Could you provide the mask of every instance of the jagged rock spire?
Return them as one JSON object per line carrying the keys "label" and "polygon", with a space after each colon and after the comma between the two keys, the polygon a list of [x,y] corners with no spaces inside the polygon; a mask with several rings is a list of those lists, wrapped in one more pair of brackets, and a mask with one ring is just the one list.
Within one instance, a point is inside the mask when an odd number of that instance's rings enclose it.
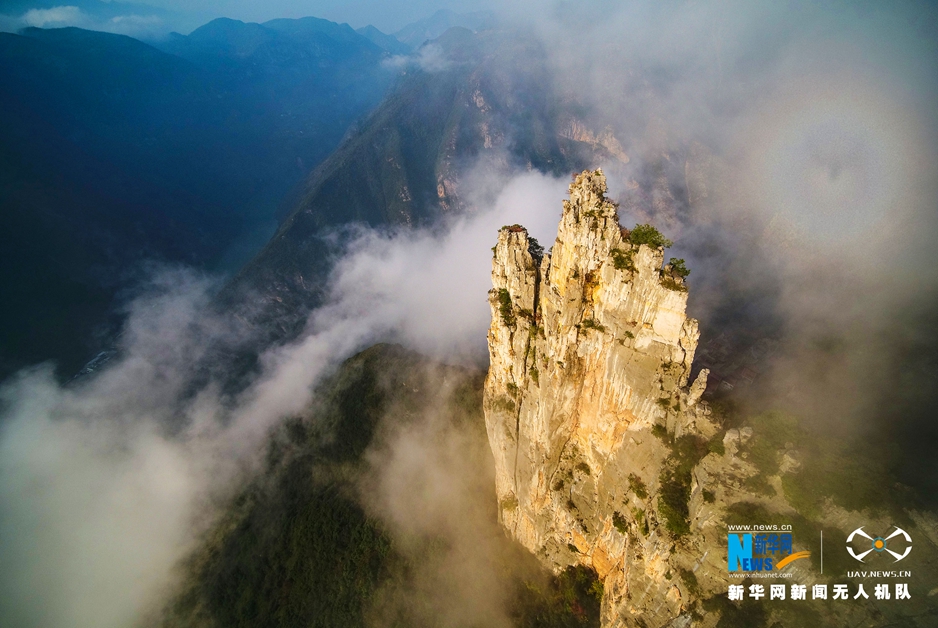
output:
{"label": "jagged rock spire", "polygon": [[622,505],[628,498],[629,477],[653,487],[667,450],[651,432],[656,425],[673,433],[711,428],[698,401],[705,385],[706,372],[691,389],[686,388],[699,333],[696,320],[685,317],[687,294],[680,286],[661,284],[663,250],[628,242],[619,223],[616,204],[606,198],[606,180],[601,170],[582,172],[571,184],[553,250],[539,259],[532,255],[527,231],[517,226],[500,230],[493,260],[492,321],[489,333],[490,367],[483,396],[487,429],[496,464],[496,484],[501,522],[516,539],[554,568],[582,562],[595,568],[611,590],[626,587],[629,537],[621,533],[619,517],[637,525],[632,509]]}

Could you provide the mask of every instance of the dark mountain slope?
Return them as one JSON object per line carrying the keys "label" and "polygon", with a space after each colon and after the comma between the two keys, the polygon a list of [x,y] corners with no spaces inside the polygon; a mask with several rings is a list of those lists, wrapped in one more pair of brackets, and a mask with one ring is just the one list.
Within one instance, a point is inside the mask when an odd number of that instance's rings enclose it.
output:
{"label": "dark mountain slope", "polygon": [[[2,236],[0,291],[6,299],[0,317],[0,378],[20,366],[46,359],[58,360],[63,373],[72,373],[95,351],[117,292],[143,260],[153,259],[210,268],[234,268],[261,246],[273,230],[283,196],[341,140],[349,125],[377,103],[393,75],[381,66],[386,53],[349,27],[314,19],[278,21],[271,27],[224,21],[171,42],[186,58],[127,37],[78,29],[26,29],[19,35],[0,33],[0,232]],[[263,40],[244,55],[235,54],[254,38]]]}
{"label": "dark mountain slope", "polygon": [[[367,451],[380,432],[418,422],[430,407],[445,413],[452,428],[473,436],[465,441],[480,450],[465,453],[468,459],[487,449],[481,407],[482,373],[438,364],[399,346],[377,345],[350,359],[318,389],[318,402],[306,415],[285,424],[270,440],[265,471],[233,501],[227,515],[185,565],[186,578],[161,623],[168,627],[349,627],[373,625],[376,611],[388,625],[421,626],[440,618],[432,616],[433,600],[414,593],[412,575],[448,547],[445,532],[400,544],[381,521],[364,510],[355,483],[368,469]],[[479,485],[491,505],[491,518],[479,533],[499,544],[498,563],[489,566],[511,589],[508,611],[521,627],[597,626],[599,610],[594,572],[575,569],[551,579],[525,551],[507,541],[496,526],[494,494],[484,473],[480,473]],[[440,400],[430,391],[448,391]]]}
{"label": "dark mountain slope", "polygon": [[440,66],[422,70],[418,65],[407,66],[386,101],[307,179],[296,205],[267,246],[242,271],[230,288],[229,294],[257,294],[267,307],[266,313],[286,334],[305,318],[305,313],[321,299],[322,285],[331,263],[335,241],[321,237],[348,223],[357,222],[373,226],[424,227],[464,210],[459,188],[462,175],[481,160],[490,160],[520,169],[534,169],[561,175],[612,156],[600,145],[570,139],[564,131],[581,106],[558,95],[543,64],[544,55],[538,45],[512,34],[491,32],[474,34],[465,29],[452,29],[430,45],[440,49]]}

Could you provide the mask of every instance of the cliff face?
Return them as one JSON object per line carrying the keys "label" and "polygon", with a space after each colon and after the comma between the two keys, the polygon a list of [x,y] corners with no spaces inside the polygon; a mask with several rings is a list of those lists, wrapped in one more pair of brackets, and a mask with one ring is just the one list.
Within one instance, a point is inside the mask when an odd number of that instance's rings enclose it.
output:
{"label": "cliff face", "polygon": [[521,226],[501,229],[493,261],[492,322],[489,334],[490,368],[485,386],[484,408],[489,439],[495,459],[500,519],[511,535],[555,570],[576,563],[592,566],[604,581],[603,625],[632,625],[631,618],[642,616],[653,625],[661,625],[686,609],[691,587],[671,575],[677,563],[694,572],[699,565],[695,550],[680,559],[663,524],[667,514],[678,536],[686,524],[686,513],[659,512],[660,478],[675,454],[670,443],[686,434],[709,439],[717,432],[700,397],[706,385],[706,370],[688,387],[688,379],[699,335],[697,321],[685,316],[687,292],[680,279],[662,275],[663,248],[632,244],[619,224],[616,206],[605,198],[605,178],[600,170],[577,175],[564,206],[557,238],[551,253],[543,254]]}
{"label": "cliff face", "polygon": [[[850,530],[862,522],[874,529],[890,529],[885,509],[846,510],[816,488],[812,476],[800,476],[817,435],[797,428],[797,421],[772,412],[724,432],[700,398],[706,387],[706,369],[691,383],[689,377],[699,334],[696,321],[685,316],[687,292],[677,268],[664,266],[661,234],[620,229],[616,205],[605,199],[605,178],[600,170],[579,174],[571,185],[555,244],[547,255],[520,225],[501,228],[493,259],[492,322],[489,333],[490,365],[482,398],[488,436],[494,456],[500,521],[509,534],[556,572],[575,564],[591,566],[603,581],[602,624],[605,628],[712,628],[725,618],[735,626],[806,625],[808,615],[816,625],[935,625],[933,559],[918,561],[909,586],[930,594],[913,596],[907,605],[829,605],[822,599],[804,606],[743,606],[727,601],[729,579],[726,548],[728,523],[794,522],[794,551],[812,555],[785,566],[788,583],[829,586],[849,581],[848,570],[856,568],[843,550],[828,552],[826,576],[818,563],[820,533],[842,548]],[[935,524],[918,511],[892,511],[891,518],[907,521],[919,556],[935,556]],[[802,506],[815,503],[807,517],[789,500],[786,480]],[[829,439],[820,449],[830,454],[837,446]]]}

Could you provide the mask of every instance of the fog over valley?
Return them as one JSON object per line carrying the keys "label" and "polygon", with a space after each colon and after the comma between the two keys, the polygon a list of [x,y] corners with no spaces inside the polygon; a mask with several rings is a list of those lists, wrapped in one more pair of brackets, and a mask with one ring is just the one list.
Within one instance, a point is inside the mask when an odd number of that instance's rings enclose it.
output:
{"label": "fog over valley", "polygon": [[[611,2],[321,2],[225,0],[57,3],[20,0],[0,5],[0,485],[0,624],[25,627],[220,626],[527,626],[677,627],[835,625],[933,626],[938,582],[938,469],[934,462],[938,376],[938,224],[937,14],[929,3]],[[790,524],[797,559],[764,573],[735,573],[730,524]],[[914,549],[900,563],[879,550],[859,563],[861,526],[872,538],[903,529]],[[848,585],[848,599],[810,597],[813,586]],[[756,585],[783,584],[789,599],[755,598]],[[857,570],[903,570],[909,577],[864,580]],[[882,582],[893,592],[889,601],[872,594]],[[790,599],[799,584],[807,585],[808,600]]]}

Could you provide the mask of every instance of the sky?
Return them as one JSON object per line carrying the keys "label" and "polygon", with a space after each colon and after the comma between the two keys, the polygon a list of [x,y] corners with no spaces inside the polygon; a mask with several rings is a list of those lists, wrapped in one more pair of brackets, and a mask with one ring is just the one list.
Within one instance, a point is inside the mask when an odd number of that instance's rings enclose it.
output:
{"label": "sky", "polygon": [[261,22],[277,18],[296,18],[313,16],[349,24],[355,28],[372,24],[385,32],[392,33],[413,22],[427,17],[441,9],[466,12],[488,9],[493,3],[487,1],[475,2],[464,0],[415,0],[410,2],[370,0],[347,1],[339,0],[190,0],[154,0],[145,2],[98,0],[7,0],[0,3],[0,30],[13,31],[26,26],[51,27],[73,26],[137,36],[159,36],[171,31],[186,33],[215,18],[226,17],[244,21]]}

